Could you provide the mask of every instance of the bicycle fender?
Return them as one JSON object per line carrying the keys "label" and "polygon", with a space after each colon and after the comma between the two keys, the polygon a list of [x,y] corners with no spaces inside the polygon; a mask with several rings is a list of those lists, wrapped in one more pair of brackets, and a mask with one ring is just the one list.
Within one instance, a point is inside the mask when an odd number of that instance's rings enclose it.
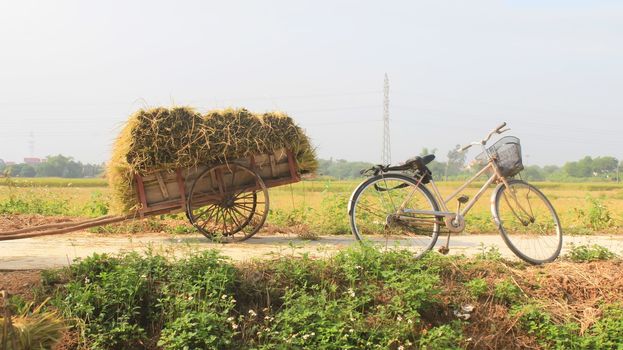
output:
{"label": "bicycle fender", "polygon": [[358,191],[370,178],[367,178],[359,184],[351,194],[351,195],[348,202],[347,208],[347,212],[349,216],[351,215],[353,208],[353,199],[355,195]]}

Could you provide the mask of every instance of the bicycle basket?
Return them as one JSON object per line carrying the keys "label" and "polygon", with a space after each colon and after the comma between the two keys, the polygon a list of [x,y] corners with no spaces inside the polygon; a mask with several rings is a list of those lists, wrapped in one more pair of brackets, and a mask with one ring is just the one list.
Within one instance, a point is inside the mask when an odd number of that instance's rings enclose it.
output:
{"label": "bicycle basket", "polygon": [[520,141],[517,137],[511,136],[507,136],[500,139],[487,149],[487,152],[479,154],[475,159],[484,164],[488,161],[487,153],[496,159],[496,163],[501,173],[505,177],[511,177],[517,174],[524,169],[522,161]]}

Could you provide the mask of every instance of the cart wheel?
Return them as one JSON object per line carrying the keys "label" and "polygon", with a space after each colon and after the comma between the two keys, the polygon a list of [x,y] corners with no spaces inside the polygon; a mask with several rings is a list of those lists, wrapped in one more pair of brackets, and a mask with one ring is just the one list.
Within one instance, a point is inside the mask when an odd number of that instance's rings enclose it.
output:
{"label": "cart wheel", "polygon": [[245,166],[231,163],[226,165],[220,165],[207,169],[198,176],[194,182],[187,200],[187,215],[191,224],[207,237],[215,241],[225,243],[245,240],[254,235],[263,225],[268,214],[269,206],[269,200],[268,191],[261,177],[254,171]]}

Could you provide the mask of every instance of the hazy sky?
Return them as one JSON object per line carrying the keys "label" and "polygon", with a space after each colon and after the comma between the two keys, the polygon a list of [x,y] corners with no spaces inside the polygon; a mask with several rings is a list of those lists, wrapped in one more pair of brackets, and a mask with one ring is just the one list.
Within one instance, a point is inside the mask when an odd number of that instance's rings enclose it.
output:
{"label": "hazy sky", "polygon": [[389,74],[392,160],[399,163],[424,148],[437,148],[441,159],[455,145],[479,138],[500,122],[507,121],[514,135],[522,139],[526,164],[559,164],[585,156],[610,155],[623,159],[623,1],[360,1],[16,1],[0,0],[0,159],[18,161],[29,154],[30,135],[34,135],[36,157],[62,153],[86,162],[107,161],[113,140],[127,116],[140,107],[177,104],[194,106],[201,110],[232,106],[258,111],[278,109],[288,112],[309,133],[321,156],[379,162],[382,142],[383,73]]}

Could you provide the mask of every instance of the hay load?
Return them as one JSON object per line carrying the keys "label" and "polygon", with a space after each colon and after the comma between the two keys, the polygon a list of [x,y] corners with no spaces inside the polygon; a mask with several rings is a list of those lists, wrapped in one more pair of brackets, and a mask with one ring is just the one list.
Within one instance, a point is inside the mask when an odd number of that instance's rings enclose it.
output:
{"label": "hay load", "polygon": [[244,109],[227,109],[210,111],[203,115],[190,108],[185,107],[159,108],[138,110],[131,116],[115,142],[108,170],[109,182],[112,190],[114,211],[126,213],[136,209],[137,202],[133,179],[134,173],[144,175],[158,171],[172,171],[176,169],[208,164],[224,163],[253,155],[270,153],[286,147],[294,153],[300,174],[316,171],[317,163],[314,150],[308,138],[289,116],[281,112],[272,112],[261,114],[252,113]]}

